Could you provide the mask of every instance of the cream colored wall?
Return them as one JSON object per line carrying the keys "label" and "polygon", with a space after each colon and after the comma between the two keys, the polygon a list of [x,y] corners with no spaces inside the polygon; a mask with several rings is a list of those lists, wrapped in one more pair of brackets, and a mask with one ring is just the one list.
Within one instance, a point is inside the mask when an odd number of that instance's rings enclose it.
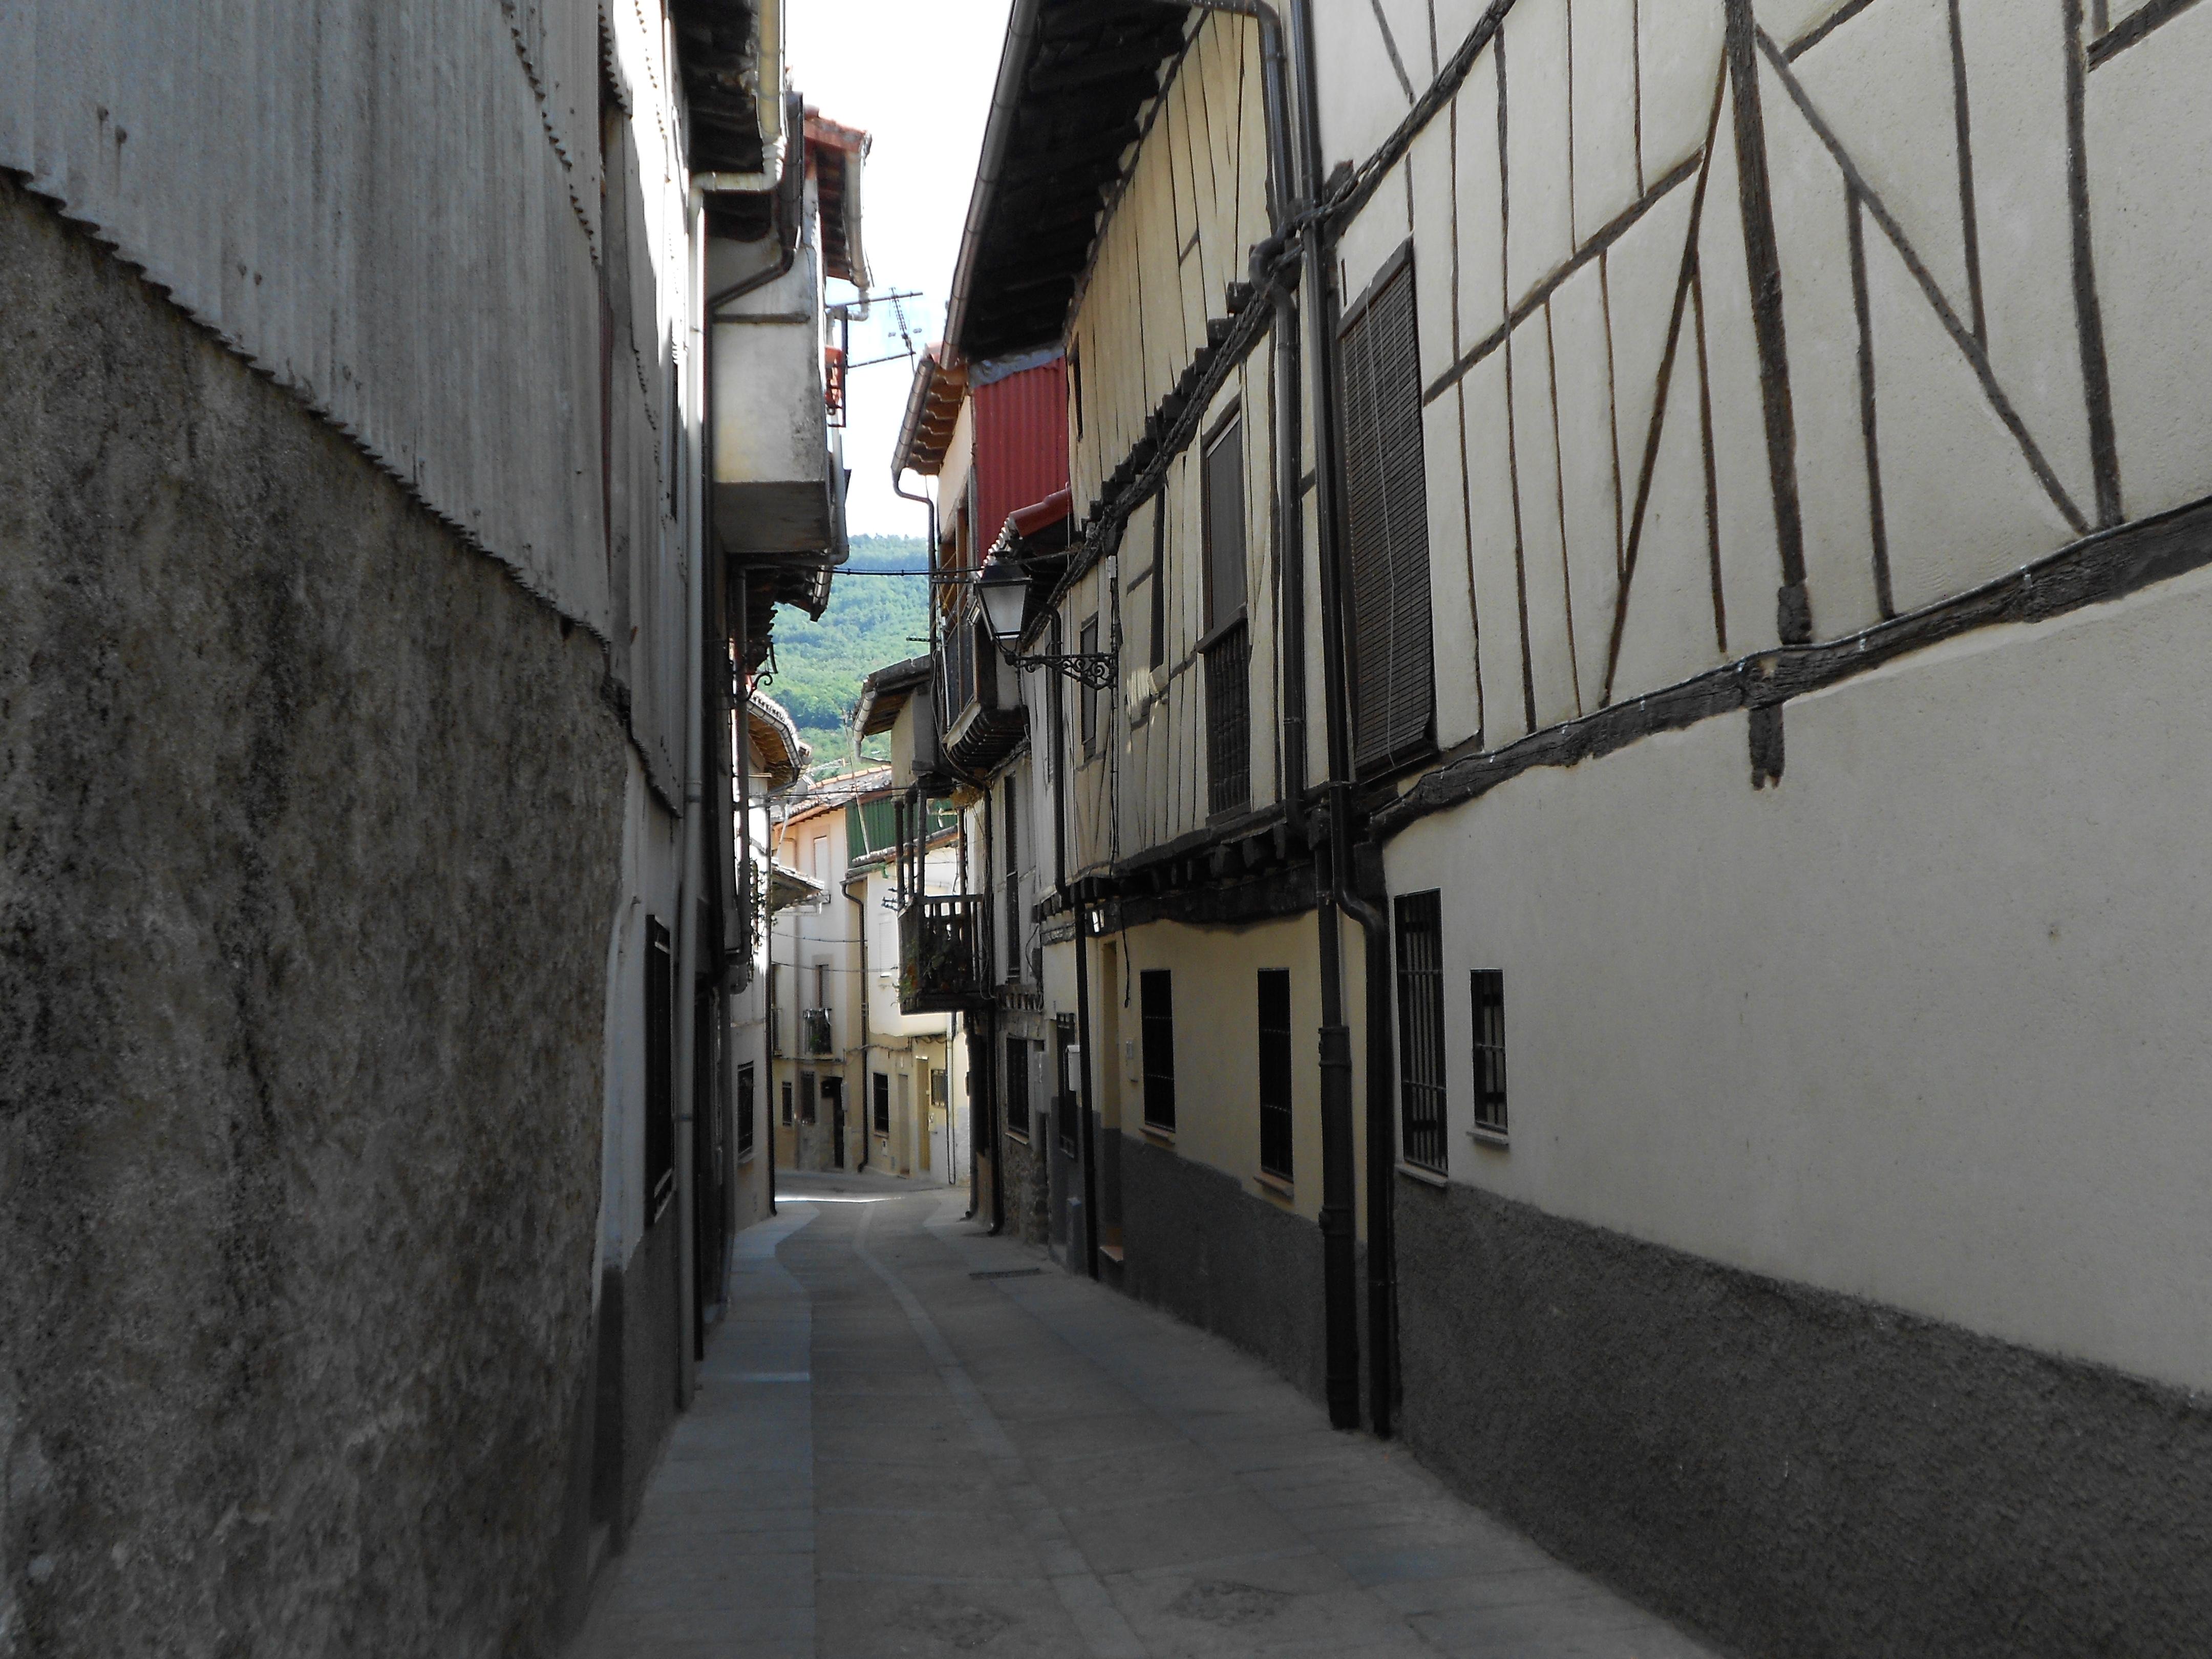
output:
{"label": "cream colored wall", "polygon": [[[1534,770],[1454,813],[1420,821],[1388,850],[1391,891],[1443,889],[1452,1178],[1659,1243],[2197,1389],[2212,1383],[2212,1302],[2202,1291],[2212,1246],[2212,1023],[2207,1023],[2207,939],[2212,939],[2212,744],[2204,726],[2212,576],[2201,574],[2052,623],[1977,633],[1785,707],[1787,772],[1778,787],[1748,787],[1745,719],[1717,719],[1569,770]],[[1467,969],[1505,970],[1511,1146],[1498,1153],[1470,1140]]]}
{"label": "cream colored wall", "polygon": [[[1103,1003],[1112,998],[1122,1041],[1120,1053],[1099,1054],[1093,1076],[1103,1115],[1105,1089],[1115,1089],[1124,1133],[1172,1147],[1176,1154],[1228,1174],[1245,1191],[1317,1222],[1321,1201],[1322,1161],[1317,1035],[1321,1019],[1317,923],[1311,915],[1239,928],[1200,928],[1163,921],[1114,936],[1127,955],[1126,988],[1093,974],[1094,1030],[1102,1028]],[[1257,972],[1264,969],[1289,969],[1291,977],[1294,1181],[1289,1195],[1259,1178]],[[1161,967],[1172,970],[1176,1032],[1176,1128],[1171,1139],[1144,1130],[1139,972]],[[1343,931],[1348,1017],[1353,1033],[1355,1178],[1360,1194],[1360,1226],[1364,1233],[1364,954],[1359,930],[1347,924]],[[1072,948],[1068,993],[1072,1007]]]}
{"label": "cream colored wall", "polygon": [[[2082,113],[2087,267],[2079,265],[2067,140],[2067,54],[2062,9],[1966,0],[1955,38],[1937,0],[1879,0],[1813,41],[1833,6],[1776,0],[1757,6],[1759,82],[1793,429],[1779,471],[1800,506],[1804,592],[1813,639],[1837,639],[1998,577],[2105,526],[2183,504],[2205,494],[2202,434],[2212,423],[2212,279],[2200,254],[2212,226],[2212,14],[2185,13],[2087,69]],[[1490,749],[1778,644],[1787,535],[1764,403],[1723,0],[1517,1],[1462,83],[1341,234],[1340,266],[1349,299],[1411,234],[1423,386],[1440,748],[1475,738]],[[1380,141],[1395,75],[1370,63],[1381,35],[1371,8],[1322,9],[1322,63],[1338,65],[1329,149]],[[2089,362],[2100,336],[2109,371],[2113,463],[2100,483]],[[1474,20],[1437,9],[1439,62]]]}
{"label": "cream colored wall", "polygon": [[1212,12],[1198,23],[1188,51],[1169,81],[1123,191],[1110,209],[1069,327],[1068,341],[1082,366],[1085,416],[1079,434],[1071,397],[1071,478],[1079,513],[1143,433],[1145,422],[1206,342],[1207,319],[1226,315],[1225,289],[1246,278],[1248,250],[1267,236],[1265,131],[1256,25],[1235,15]]}

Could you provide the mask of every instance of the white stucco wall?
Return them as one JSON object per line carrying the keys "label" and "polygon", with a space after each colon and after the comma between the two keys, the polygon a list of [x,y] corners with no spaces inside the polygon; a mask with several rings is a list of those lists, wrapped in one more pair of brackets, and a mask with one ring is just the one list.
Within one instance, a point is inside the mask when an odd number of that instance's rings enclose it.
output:
{"label": "white stucco wall", "polygon": [[[1741,1267],[1887,1303],[1996,1335],[2192,1387],[2212,1383],[2212,1305],[2200,1282],[2212,1249],[2212,1027],[2205,1018],[2212,901],[2212,741],[2204,722],[2212,577],[2201,574],[2045,625],[1977,633],[1785,707],[1786,775],[1777,788],[1749,787],[1745,718],[1719,718],[1569,770],[1534,770],[1456,811],[1418,822],[1388,850],[1390,890],[1443,890],[1452,1179]],[[1511,1148],[1492,1152],[1470,1139],[1468,969],[1505,970]]]}

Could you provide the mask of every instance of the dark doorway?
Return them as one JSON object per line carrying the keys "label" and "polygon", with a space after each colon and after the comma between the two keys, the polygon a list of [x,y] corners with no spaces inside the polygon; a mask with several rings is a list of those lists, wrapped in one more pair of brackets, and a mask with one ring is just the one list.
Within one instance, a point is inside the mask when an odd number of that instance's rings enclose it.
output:
{"label": "dark doorway", "polygon": [[831,1122],[833,1167],[842,1170],[846,1167],[846,1109],[842,1077],[823,1077],[820,1085],[823,1097],[829,1106]]}

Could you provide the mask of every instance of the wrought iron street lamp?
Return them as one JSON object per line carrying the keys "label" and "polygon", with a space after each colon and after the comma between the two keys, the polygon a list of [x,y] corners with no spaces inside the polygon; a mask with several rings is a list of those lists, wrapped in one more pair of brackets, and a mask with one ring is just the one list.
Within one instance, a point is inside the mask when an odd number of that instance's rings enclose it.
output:
{"label": "wrought iron street lamp", "polygon": [[1045,666],[1096,690],[1111,688],[1116,675],[1116,657],[1114,652],[1021,654],[1019,646],[1029,589],[1029,574],[1018,563],[994,556],[985,562],[976,583],[987,624],[996,645],[1010,664],[1023,671]]}

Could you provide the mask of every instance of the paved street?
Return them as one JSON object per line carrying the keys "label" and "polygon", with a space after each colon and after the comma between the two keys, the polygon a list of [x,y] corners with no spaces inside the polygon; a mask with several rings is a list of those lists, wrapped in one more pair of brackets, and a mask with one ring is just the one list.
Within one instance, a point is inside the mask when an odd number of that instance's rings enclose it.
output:
{"label": "paved street", "polygon": [[1705,1650],[1445,1492],[1395,1448],[1328,1429],[1322,1411],[1252,1358],[959,1220],[965,1200],[941,1188],[853,1174],[787,1177],[781,1217],[740,1237],[732,1316],[713,1336],[697,1405],[680,1420],[629,1550],[614,1568],[579,1647],[584,1659],[706,1659],[706,1656],[1024,1656],[1453,1655],[1540,1659],[1684,1659]]}

